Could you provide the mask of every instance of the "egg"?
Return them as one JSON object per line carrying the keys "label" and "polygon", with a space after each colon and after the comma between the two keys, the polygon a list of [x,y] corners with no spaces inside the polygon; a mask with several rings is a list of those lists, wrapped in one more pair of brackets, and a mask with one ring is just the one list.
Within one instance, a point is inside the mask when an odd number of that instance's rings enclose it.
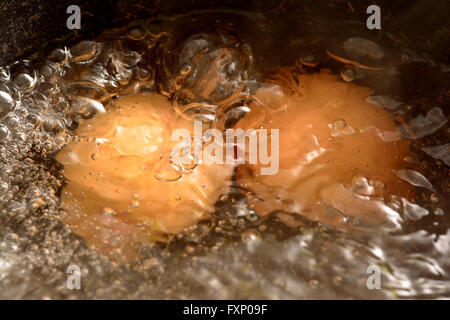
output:
{"label": "egg", "polygon": [[193,130],[192,122],[179,116],[166,98],[160,95],[153,94],[137,94],[117,99],[114,108],[107,112],[99,113],[79,126],[76,130],[77,139],[70,143],[57,154],[56,160],[63,165],[63,173],[67,181],[62,192],[62,206],[67,213],[62,220],[77,234],[83,237],[87,244],[93,246],[108,256],[128,259],[135,259],[142,244],[150,244],[156,241],[164,241],[169,235],[178,233],[208,217],[214,210],[214,205],[219,196],[227,192],[233,171],[233,165],[208,164],[204,163],[181,165],[171,161],[171,151],[179,141],[171,139],[172,132],[177,129]]}
{"label": "egg", "polygon": [[397,227],[402,218],[398,213],[389,207],[388,202],[403,197],[412,198],[414,193],[412,186],[397,177],[394,172],[405,167],[404,157],[410,154],[408,141],[403,140],[397,126],[387,111],[381,107],[369,102],[372,91],[368,88],[345,82],[330,72],[325,70],[319,73],[298,75],[297,82],[286,81],[286,77],[279,76],[271,85],[261,87],[254,96],[262,105],[266,106],[265,111],[253,111],[236,124],[237,129],[262,128],[269,131],[278,129],[279,141],[278,145],[279,169],[275,174],[262,175],[260,169],[266,166],[259,162],[255,164],[244,163],[237,168],[236,181],[245,191],[250,206],[261,216],[276,212],[288,222],[296,223],[287,213],[299,214],[311,220],[344,229],[362,226],[386,223]]}

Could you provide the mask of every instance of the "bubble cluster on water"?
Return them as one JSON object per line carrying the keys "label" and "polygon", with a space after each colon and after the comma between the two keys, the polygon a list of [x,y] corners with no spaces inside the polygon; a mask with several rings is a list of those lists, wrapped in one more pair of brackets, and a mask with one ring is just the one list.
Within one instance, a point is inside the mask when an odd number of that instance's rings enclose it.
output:
{"label": "bubble cluster on water", "polygon": [[[444,107],[448,96],[448,83],[436,76],[433,83],[447,93],[414,91],[414,85],[404,79],[419,71],[430,78],[438,72],[411,51],[397,52],[400,65],[382,69],[388,58],[379,44],[362,38],[351,38],[327,48],[302,49],[298,58],[299,73],[323,66],[331,67],[342,79],[376,87],[381,76],[399,86],[397,93],[379,89],[371,98],[390,112],[399,123],[404,137],[411,140],[417,156],[409,161],[419,165],[428,173],[424,176],[414,170],[392,173],[418,187],[416,203],[393,200],[389,205],[406,218],[401,230],[378,230],[354,234],[344,233],[297,216],[291,216],[294,226],[288,226],[276,215],[262,220],[249,208],[237,189],[217,202],[216,212],[210,221],[203,222],[174,237],[173,242],[142,248],[145,258],[135,265],[120,264],[110,261],[85,246],[84,242],[59,221],[59,216],[69,214],[60,208],[61,189],[65,182],[59,165],[51,157],[69,142],[79,139],[73,131],[83,120],[114,108],[114,97],[145,90],[158,91],[173,100],[175,109],[188,118],[199,117],[206,122],[218,121],[217,127],[228,128],[246,113],[259,108],[267,108],[251,97],[254,88],[263,85],[253,81],[254,57],[251,44],[240,40],[222,24],[210,33],[196,31],[183,38],[179,27],[198,20],[183,16],[179,22],[169,20],[163,23],[145,22],[118,30],[107,31],[99,39],[81,41],[75,45],[55,49],[48,56],[15,62],[0,68],[0,285],[0,298],[345,298],[450,297],[450,242],[448,165],[449,161],[448,125]],[[67,267],[74,264],[80,266],[82,274],[82,291],[66,289]],[[373,264],[381,267],[383,290],[366,289],[367,267]],[[384,187],[383,181],[368,181],[363,177],[355,177],[353,188],[364,195]],[[337,119],[331,126],[336,135],[353,133],[344,119]],[[130,208],[139,207],[139,196],[130,200]],[[115,214],[111,208],[103,208],[109,214]]]}

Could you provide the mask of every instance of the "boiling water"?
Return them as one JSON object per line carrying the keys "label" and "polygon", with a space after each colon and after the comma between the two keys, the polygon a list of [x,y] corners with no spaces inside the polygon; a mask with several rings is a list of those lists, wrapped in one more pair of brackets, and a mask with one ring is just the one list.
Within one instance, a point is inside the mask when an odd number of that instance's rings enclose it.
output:
{"label": "boiling water", "polygon": [[[97,39],[85,41],[3,67],[0,71],[1,211],[0,275],[1,297],[6,298],[373,298],[450,297],[450,233],[448,176],[449,152],[446,107],[449,91],[448,68],[404,47],[397,49],[360,37],[340,38],[330,42],[308,36],[288,39],[291,51],[276,49],[276,33],[262,15],[241,15],[226,13],[209,13],[136,23],[123,29],[106,31]],[[258,194],[238,169],[230,191],[219,198],[209,218],[169,237],[169,241],[146,243],[140,247],[139,260],[117,261],[86,245],[83,233],[63,223],[73,212],[63,204],[68,180],[74,180],[55,158],[67,151],[66,146],[82,145],[87,138],[78,131],[89,123],[94,127],[103,114],[114,115],[123,100],[143,93],[156,95],[169,109],[189,120],[198,119],[224,128],[240,124],[247,119],[259,121],[260,110],[270,114],[286,101],[294,101],[288,91],[309,82],[312,73],[319,79],[319,89],[356,83],[372,89],[361,89],[368,101],[351,100],[336,120],[320,114],[316,123],[325,125],[334,140],[355,134],[354,117],[363,122],[372,116],[367,110],[376,104],[384,108],[382,120],[370,119],[375,131],[384,124],[382,136],[391,141],[392,147],[369,146],[370,166],[381,172],[379,182],[356,175],[349,180],[370,205],[377,203],[391,213],[388,223],[367,227],[346,220],[336,223],[296,213],[288,197],[265,190]],[[68,265],[78,265],[82,272],[82,290],[68,290],[66,284]],[[377,265],[381,271],[381,290],[369,290],[366,284],[368,266]],[[280,211],[266,216],[248,194],[248,190],[271,201],[271,207]],[[392,182],[399,181],[399,197],[384,201],[376,192]],[[288,181],[279,176],[262,183],[280,190]],[[345,113],[353,110],[352,102],[366,108],[358,117]],[[290,123],[281,117],[274,125]],[[90,159],[101,166],[102,157]],[[303,196],[308,188],[302,186],[298,192]],[[388,169],[395,169],[395,174],[383,174]],[[357,140],[352,146],[366,147]],[[131,195],[125,202],[137,200]],[[310,122],[312,115],[302,118]],[[311,111],[318,107],[312,102]]]}

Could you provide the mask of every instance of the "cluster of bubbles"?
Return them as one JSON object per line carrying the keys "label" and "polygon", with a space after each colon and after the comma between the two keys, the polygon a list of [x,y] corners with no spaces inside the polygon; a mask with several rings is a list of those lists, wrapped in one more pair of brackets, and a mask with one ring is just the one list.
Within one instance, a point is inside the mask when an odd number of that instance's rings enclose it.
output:
{"label": "cluster of bubbles", "polygon": [[[281,223],[276,216],[263,221],[251,210],[237,190],[219,201],[216,213],[210,221],[198,224],[177,237],[165,250],[157,245],[145,249],[145,258],[137,266],[116,265],[85,246],[82,240],[60,223],[58,216],[66,214],[60,207],[60,191],[64,182],[60,166],[51,157],[69,142],[82,138],[75,135],[74,130],[83,120],[114,108],[114,97],[145,90],[157,91],[171,99],[177,112],[190,118],[198,118],[222,128],[230,126],[251,110],[264,107],[250,95],[261,84],[253,80],[254,58],[249,44],[236,39],[231,33],[216,30],[208,33],[196,32],[187,36],[179,30],[172,32],[162,24],[151,22],[105,32],[99,41],[82,41],[72,46],[56,49],[44,58],[18,61],[0,69],[0,287],[9,289],[0,292],[0,298],[162,298],[271,298],[402,297],[437,297],[450,295],[449,278],[450,232],[441,227],[440,236],[414,226],[399,235],[372,233],[356,235],[344,234],[296,216],[299,227],[292,228]],[[438,195],[449,191],[436,185],[440,173],[449,163],[449,146],[438,140],[428,139],[432,134],[446,132],[446,118],[441,108],[437,106],[424,113],[413,116],[405,123],[403,135],[409,139],[425,139],[426,143],[415,145],[418,151],[431,156],[408,160],[426,165],[434,161],[431,178],[406,170],[394,173],[421,189],[426,208],[414,203],[400,203],[400,208],[412,223],[427,215],[444,216]],[[371,73],[384,72],[386,76],[395,74],[395,66],[382,70],[386,57],[381,47],[371,41],[353,37],[338,47],[329,47],[325,54],[341,65],[340,75],[345,82],[370,78]],[[365,267],[372,264],[380,266],[385,290],[368,292],[365,287]],[[370,97],[395,115],[409,116],[408,106],[387,95]],[[67,267],[74,264],[81,266],[83,291],[71,291],[66,288]],[[320,66],[318,55],[307,52],[299,60],[299,68],[315,68]],[[354,184],[361,193],[368,188],[383,188],[383,181],[368,182],[358,176]],[[335,135],[351,134],[352,130],[342,118],[330,125]],[[179,25],[186,25],[185,16]],[[134,199],[133,205],[139,206],[138,200]]]}
{"label": "cluster of bubbles", "polygon": [[[154,88],[153,71],[143,64],[141,55],[137,51],[124,49],[122,41],[116,38],[105,42],[82,41],[70,47],[56,48],[47,57],[15,62],[0,69],[0,211],[0,240],[0,267],[2,271],[1,286],[11,288],[1,297],[26,297],[38,287],[40,297],[47,297],[47,291],[54,292],[65,288],[65,268],[70,264],[82,264],[81,260],[94,259],[97,270],[109,265],[89,249],[59,221],[58,217],[67,213],[61,210],[59,197],[64,180],[60,172],[60,166],[51,157],[69,142],[81,139],[73,131],[83,119],[92,118],[98,112],[105,112],[114,106],[112,98],[120,92]],[[47,286],[32,280],[32,273],[50,281]],[[20,280],[14,272],[17,267],[20,271]],[[132,35],[136,36],[136,30],[130,30],[130,40]]]}

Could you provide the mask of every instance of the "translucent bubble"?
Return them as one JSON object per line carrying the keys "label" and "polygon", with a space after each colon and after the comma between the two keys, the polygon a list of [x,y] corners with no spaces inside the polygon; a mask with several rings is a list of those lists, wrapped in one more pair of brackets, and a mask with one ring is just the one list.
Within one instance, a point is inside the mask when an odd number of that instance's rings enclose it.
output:
{"label": "translucent bubble", "polygon": [[0,119],[4,117],[13,109],[14,105],[14,101],[11,96],[7,93],[2,91],[0,91]]}
{"label": "translucent bubble", "polygon": [[188,170],[194,170],[197,166],[199,162],[195,155],[190,154],[186,157],[188,161],[184,162],[181,164],[183,168],[183,169]]}
{"label": "translucent bubble", "polygon": [[226,128],[230,128],[246,115],[246,114],[250,112],[251,110],[250,108],[244,105],[245,106],[237,106],[229,110],[223,115],[225,124],[224,127]]}
{"label": "translucent bubble", "polygon": [[32,90],[36,84],[37,80],[35,75],[32,76],[26,73],[21,73],[14,78],[14,82],[21,90],[26,91]]}
{"label": "translucent bubble", "polygon": [[384,57],[384,53],[382,49],[379,45],[372,41],[366,39],[360,38],[351,38],[344,42],[343,46],[346,52],[353,58],[363,58],[368,57],[375,60],[379,60]]}
{"label": "translucent bubble", "polygon": [[20,242],[20,237],[15,233],[9,233],[5,235],[3,239],[4,242],[8,248],[9,249],[14,251],[18,250]]}
{"label": "translucent bubble", "polygon": [[435,107],[427,112],[426,116],[420,115],[410,121],[409,121],[407,125],[403,127],[403,134],[405,138],[410,139],[419,139],[424,137],[434,132],[440,128],[448,122],[447,118],[441,108]]}
{"label": "translucent bubble", "polygon": [[385,190],[386,188],[386,184],[383,182],[379,180],[374,180],[376,181],[372,181],[372,183],[373,187],[377,190]]}
{"label": "translucent bubble", "polygon": [[216,115],[216,119],[215,124],[217,128],[224,129],[231,128],[247,115],[252,115],[253,127],[251,128],[259,128],[264,122],[266,118],[268,109],[267,106],[262,103],[258,100],[252,97],[248,97],[242,98],[235,99],[226,105],[222,106],[217,110]]}
{"label": "translucent bubble", "polygon": [[355,71],[353,68],[349,67],[345,67],[341,70],[340,74],[342,79],[347,82],[350,82],[355,80]]}
{"label": "translucent bubble", "polygon": [[5,125],[1,124],[0,125],[0,141],[1,141],[7,138],[9,134],[9,130],[8,129]]}
{"label": "translucent bubble", "polygon": [[430,195],[430,201],[434,203],[438,203],[439,201],[439,199],[437,195],[433,193],[433,194]]}
{"label": "translucent bubble", "polygon": [[129,30],[128,34],[128,38],[132,40],[141,40],[145,38],[146,34],[146,32],[142,29],[138,27],[137,27]]}
{"label": "translucent bubble", "polygon": [[311,67],[313,67],[317,66],[319,62],[315,55],[313,54],[309,54],[311,55],[304,56],[300,58],[300,62],[304,65]]}
{"label": "translucent bubble", "polygon": [[432,185],[425,176],[424,176],[420,173],[414,170],[408,169],[405,169],[401,170],[394,170],[394,173],[400,178],[410,183],[415,186],[425,188],[429,190],[434,191],[434,189]]}
{"label": "translucent bubble", "polygon": [[241,238],[245,241],[249,241],[256,240],[260,238],[260,234],[258,230],[250,229],[248,230],[247,230],[242,233],[241,234]]}
{"label": "translucent bubble", "polygon": [[116,73],[115,78],[117,81],[121,86],[125,86],[129,84],[133,76],[133,71],[128,69],[125,69],[118,73]]}
{"label": "translucent bubble", "polygon": [[55,71],[55,70],[54,66],[50,63],[47,62],[40,66],[39,70],[40,74],[44,76],[45,77],[49,78],[54,75]]}
{"label": "translucent bubble", "polygon": [[16,115],[9,115],[6,119],[5,117],[4,123],[8,128],[10,131],[14,130],[19,126],[20,120]]}
{"label": "translucent bubble", "polygon": [[342,283],[342,277],[338,276],[335,276],[333,279],[333,284],[337,286],[340,286]]}
{"label": "translucent bubble", "polygon": [[8,188],[8,183],[4,181],[0,181],[0,193],[6,193],[8,191],[9,187]]}
{"label": "translucent bubble", "polygon": [[36,210],[45,204],[45,200],[40,197],[39,197],[32,199],[30,202],[30,207],[33,209],[31,210]]}
{"label": "translucent bubble", "polygon": [[137,209],[135,208],[139,208],[140,204],[140,202],[138,200],[134,199],[132,200],[131,200],[130,204],[130,208]]}
{"label": "translucent bubble", "polygon": [[215,111],[219,106],[199,103],[192,103],[182,107],[177,107],[180,113],[180,117],[193,121],[201,121],[205,123],[211,122],[215,120]]}
{"label": "translucent bubble", "polygon": [[65,145],[66,143],[66,139],[65,141],[64,137],[58,136],[59,137],[55,137],[54,143],[55,141],[56,146],[61,147]]}
{"label": "translucent bubble", "polygon": [[154,177],[158,180],[163,181],[175,181],[180,179],[182,175],[182,171],[180,167],[174,164],[172,164],[167,161],[161,160],[158,164],[155,169]]}
{"label": "translucent bubble", "polygon": [[402,201],[403,206],[405,215],[407,216],[409,220],[416,221],[429,214],[428,210],[427,210],[416,204],[412,203],[407,200],[403,198]]}
{"label": "translucent bubble", "polygon": [[86,62],[93,59],[97,54],[98,54],[100,45],[97,43],[93,41],[82,41],[76,45],[71,48],[70,51],[72,56],[71,61],[74,62]]}
{"label": "translucent bubble", "polygon": [[423,147],[422,150],[429,155],[437,159],[444,161],[444,163],[448,166],[450,166],[450,143],[445,144],[441,145],[427,147]]}
{"label": "translucent bubble", "polygon": [[[253,61],[252,55],[248,45],[245,43],[236,42],[230,37],[221,36],[219,42],[208,34],[194,34],[183,42],[183,43],[175,48],[167,47],[167,55],[163,64],[164,72],[166,76],[163,85],[163,89],[171,95],[175,95],[177,99],[181,104],[185,104],[204,101],[210,103],[215,103],[224,100],[240,90],[241,83],[248,78],[248,72]],[[175,64],[171,61],[178,61]]]}
{"label": "translucent bubble", "polygon": [[136,75],[139,80],[148,80],[151,76],[151,70],[144,66],[142,66],[137,69]]}
{"label": "translucent bubble", "polygon": [[51,52],[49,56],[48,57],[49,61],[60,64],[62,64],[68,61],[68,57],[69,53],[67,49],[65,47],[64,49],[58,48]]}
{"label": "translucent bubble", "polygon": [[96,100],[90,98],[79,96],[72,96],[70,101],[70,105],[73,111],[77,112],[76,113],[84,118],[89,118],[93,116],[98,112],[103,113],[107,112],[106,111],[103,104],[100,102]]}
{"label": "translucent bubble", "polygon": [[338,130],[341,130],[347,127],[347,122],[345,120],[341,119],[334,121],[334,128]]}
{"label": "translucent bubble", "polygon": [[58,132],[64,129],[65,127],[64,123],[59,119],[50,117],[45,117],[41,122],[41,128],[46,131],[49,132]]}
{"label": "translucent bubble", "polygon": [[0,70],[0,81],[4,82],[8,82],[10,79],[10,74],[8,69],[3,67],[1,67]]}
{"label": "translucent bubble", "polygon": [[66,90],[69,95],[68,99],[82,97],[97,101],[103,104],[110,103],[110,95],[108,91],[101,87],[93,83],[85,82],[72,82],[67,85]]}
{"label": "translucent bubble", "polygon": [[140,62],[142,61],[142,58],[140,54],[134,51],[131,51],[127,52],[115,52],[112,54],[111,61],[112,66],[114,67],[116,72],[119,72],[125,68],[129,68],[134,67]]}
{"label": "translucent bubble", "polygon": [[319,281],[315,279],[313,279],[309,281],[309,285],[311,288],[315,288],[319,285]]}
{"label": "translucent bubble", "polygon": [[378,104],[388,110],[393,110],[400,106],[402,103],[388,96],[375,95],[367,98],[366,100],[370,103]]}
{"label": "translucent bubble", "polygon": [[182,65],[180,68],[179,73],[182,77],[186,77],[187,76],[192,72],[193,68],[191,65],[186,63],[187,64]]}
{"label": "translucent bubble", "polygon": [[331,124],[328,127],[332,129],[331,134],[331,136],[336,137],[343,135],[349,135],[355,133],[355,129],[354,129],[350,126],[347,124],[346,120],[342,119],[337,119],[339,120],[336,120]]}
{"label": "translucent bubble", "polygon": [[116,214],[114,210],[112,208],[108,207],[103,207],[102,212],[103,215],[110,216],[115,216]]}
{"label": "translucent bubble", "polygon": [[372,195],[374,192],[373,187],[369,184],[368,179],[362,176],[358,175],[352,178],[352,191],[358,194],[368,196]]}

